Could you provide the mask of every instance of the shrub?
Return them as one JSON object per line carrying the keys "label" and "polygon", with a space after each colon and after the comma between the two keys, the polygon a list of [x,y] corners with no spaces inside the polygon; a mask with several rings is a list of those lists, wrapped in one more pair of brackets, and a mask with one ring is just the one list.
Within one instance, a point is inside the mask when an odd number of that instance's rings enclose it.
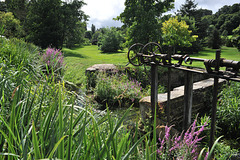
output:
{"label": "shrub", "polygon": [[120,31],[117,31],[115,27],[114,29],[113,26],[111,29],[107,29],[105,34],[102,34],[102,38],[101,36],[99,44],[101,44],[99,48],[100,48],[101,51],[106,52],[118,52],[116,51],[121,50],[123,49],[122,44],[123,40],[123,36],[121,35]]}
{"label": "shrub", "polygon": [[234,34],[232,38],[232,42],[234,46],[238,49],[239,52],[240,50],[240,25],[235,29],[233,30],[233,34]]}
{"label": "shrub", "polygon": [[23,30],[19,20],[15,18],[12,12],[1,12],[0,10],[0,27],[4,26],[4,30],[5,30],[3,34],[5,36],[8,38],[18,37],[18,38],[23,36],[24,32],[24,30]]}
{"label": "shrub", "polygon": [[134,80],[129,80],[126,75],[123,74],[119,76],[117,75],[107,76],[106,72],[103,74],[99,74],[97,78],[97,83],[95,89],[94,88],[95,99],[102,104],[106,104],[107,103],[109,107],[118,106],[128,106],[133,103],[138,104],[138,102],[142,96],[141,92],[142,88],[140,85],[141,85],[138,81]]}
{"label": "shrub", "polygon": [[[236,82],[231,82],[229,86],[227,84],[220,94],[220,96],[217,113],[217,126],[221,128],[220,133],[223,133],[226,137],[231,138],[238,138],[240,137],[240,125],[239,121],[240,117],[240,84]],[[240,141],[239,139],[237,140]]]}

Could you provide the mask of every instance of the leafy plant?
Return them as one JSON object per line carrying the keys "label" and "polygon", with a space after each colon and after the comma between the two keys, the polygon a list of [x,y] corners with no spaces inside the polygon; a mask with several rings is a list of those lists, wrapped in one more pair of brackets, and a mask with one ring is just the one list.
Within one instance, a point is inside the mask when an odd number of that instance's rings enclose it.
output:
{"label": "leafy plant", "polygon": [[41,60],[43,68],[43,72],[47,74],[48,75],[52,73],[55,73],[61,75],[61,72],[64,65],[64,59],[63,59],[64,57],[62,52],[60,51],[62,50],[51,48],[47,48],[45,52],[42,54],[40,54],[41,58]]}
{"label": "leafy plant", "polygon": [[[221,128],[220,133],[221,133],[226,136],[224,137],[233,138],[239,138],[240,136],[240,125],[239,121],[240,117],[240,89],[239,91],[240,84],[236,82],[231,82],[230,85],[226,85],[220,94],[220,96],[217,113],[217,126]],[[237,139],[238,141],[240,140],[238,139]]]}
{"label": "leafy plant", "polygon": [[119,76],[117,75],[113,75],[109,76],[105,73],[101,74],[99,74],[97,80],[97,84],[94,90],[95,98],[97,100],[102,104],[106,104],[106,103],[110,106],[118,105],[119,106],[126,106],[134,103],[138,103],[138,102],[142,96],[141,90],[142,90],[141,84],[138,81],[134,80],[129,80],[127,76],[123,74]]}
{"label": "leafy plant", "polygon": [[[0,131],[3,136],[0,143],[3,143],[1,150],[0,158],[9,157],[9,159],[13,159],[17,157],[21,159],[30,158],[41,159],[45,158],[52,159],[50,158],[71,159],[113,159],[128,159],[134,152],[139,143],[146,137],[144,136],[135,141],[129,140],[131,135],[129,131],[123,128],[122,123],[131,108],[131,106],[120,119],[116,119],[112,118],[108,109],[106,115],[95,114],[92,109],[88,107],[84,108],[70,104],[74,102],[73,97],[64,97],[68,93],[64,91],[64,84],[57,83],[52,89],[54,91],[48,92],[48,86],[44,86],[42,90],[38,87],[32,95],[31,91],[25,96],[24,88],[20,87],[15,94],[14,99],[11,104],[11,110],[9,110],[10,118],[4,117],[0,114],[0,120],[1,126]],[[36,98],[37,92],[42,92],[39,102],[37,97]],[[51,101],[47,101],[50,95],[53,99]],[[33,115],[34,111],[38,114]]]}
{"label": "leafy plant", "polygon": [[176,135],[172,137],[170,135],[170,131],[172,126],[168,127],[169,126],[165,126],[165,134],[163,138],[159,138],[159,146],[160,146],[157,151],[160,158],[165,159],[169,159],[170,157],[174,157],[178,159],[196,159],[198,156],[197,147],[198,149],[198,144],[203,138],[204,137],[199,137],[202,132],[203,132],[205,125],[206,127],[206,123],[199,129],[197,129],[196,122],[197,121],[196,118],[194,122],[185,133],[180,135]]}

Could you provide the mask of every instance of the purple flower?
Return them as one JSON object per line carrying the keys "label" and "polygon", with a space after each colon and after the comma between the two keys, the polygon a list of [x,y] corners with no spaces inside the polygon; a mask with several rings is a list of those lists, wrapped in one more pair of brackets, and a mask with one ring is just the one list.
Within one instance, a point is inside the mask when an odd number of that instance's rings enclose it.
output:
{"label": "purple flower", "polygon": [[169,127],[165,126],[165,136],[166,140],[169,140],[170,134],[169,134],[171,127],[172,126]]}
{"label": "purple flower", "polygon": [[207,159],[209,152],[207,152],[205,156],[204,160],[208,160]]}

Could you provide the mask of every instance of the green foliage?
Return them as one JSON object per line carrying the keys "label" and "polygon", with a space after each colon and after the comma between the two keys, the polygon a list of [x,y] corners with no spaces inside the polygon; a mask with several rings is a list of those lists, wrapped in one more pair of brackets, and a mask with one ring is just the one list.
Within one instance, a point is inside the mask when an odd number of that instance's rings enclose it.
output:
{"label": "green foliage", "polygon": [[63,41],[62,39],[63,37],[62,33],[63,29],[63,25],[61,7],[61,0],[35,0],[30,2],[29,11],[28,10],[27,21],[26,26],[28,30],[28,34],[27,39],[42,48],[47,48],[50,44],[54,47],[59,48],[62,46]]}
{"label": "green foliage", "polygon": [[179,46],[183,46],[181,47],[187,46],[191,46],[192,44],[190,43],[196,41],[197,36],[192,36],[191,33],[192,31],[187,29],[190,27],[187,25],[185,21],[181,20],[180,23],[177,18],[178,17],[172,18],[172,17],[167,21],[165,21],[162,25],[163,40],[163,44],[168,45],[166,46],[170,45],[174,47]]}
{"label": "green foliage", "polygon": [[49,76],[50,75],[55,74],[56,78],[57,77],[62,75],[62,70],[64,66],[64,58],[63,54],[60,50],[52,48],[47,48],[45,52],[41,54],[40,52],[39,56],[40,54],[40,61],[42,66],[42,70],[45,74]]}
{"label": "green foliage", "polygon": [[88,17],[84,13],[81,9],[85,3],[82,1],[74,0],[68,3],[66,2],[64,2],[62,8],[61,6],[62,14],[63,28],[62,28],[64,44],[65,42],[66,46],[66,47],[71,48],[75,46],[75,44],[83,44],[84,42],[84,37],[86,25],[86,21]]}
{"label": "green foliage", "polygon": [[29,1],[27,0],[5,0],[5,5],[6,3],[7,9],[8,11],[13,13],[15,17],[21,21],[22,22],[24,22],[25,19],[27,14],[27,9]]}
{"label": "green foliage", "polygon": [[141,94],[142,87],[139,85],[141,85],[138,81],[134,80],[129,80],[127,76],[125,75],[117,75],[107,76],[107,74],[99,74],[97,78],[96,88],[94,89],[95,99],[99,102],[104,105],[107,104],[110,106],[128,106],[134,103],[137,104],[142,97],[142,92]]}
{"label": "green foliage", "polygon": [[183,3],[178,11],[178,15],[179,14],[183,16],[185,16],[194,17],[196,13],[196,9],[197,5],[195,2],[195,0],[186,0],[184,5]]}
{"label": "green foliage", "polygon": [[[207,148],[203,148],[200,153],[198,157],[198,160],[204,160],[202,159],[206,160],[210,160],[212,157],[214,153],[215,148],[219,141],[223,136],[221,136],[217,138],[214,143],[211,149]],[[207,150],[205,157],[203,157],[203,154],[204,150]]]}
{"label": "green foliage", "polygon": [[[112,118],[108,109],[106,114],[100,114],[93,109],[85,105],[85,100],[79,101],[83,107],[74,105],[76,94],[67,91],[64,82],[55,82],[52,77],[47,77],[38,70],[37,66],[33,66],[32,71],[24,69],[16,71],[17,65],[13,65],[1,57],[0,62],[1,66],[0,79],[0,139],[0,159],[45,159],[43,158],[52,159],[58,158],[63,159],[108,159],[127,159],[133,156],[137,158],[137,147],[145,137],[145,135],[138,139],[133,138],[131,133],[124,128],[122,124],[131,107],[126,112],[120,119]],[[13,41],[0,38],[1,42],[1,49],[5,47],[7,43]],[[26,48],[18,46],[22,51],[31,52],[31,47]],[[79,99],[84,99],[84,95],[78,95]],[[4,50],[0,50],[1,55],[4,55]],[[9,78],[12,86],[8,85]],[[30,56],[25,59],[31,58]]]}
{"label": "green foliage", "polygon": [[100,41],[98,42],[100,50],[103,52],[117,52],[119,50],[123,50],[123,37],[120,31],[117,31],[116,28],[112,27],[113,28],[106,28],[106,29],[105,33],[101,35]]}
{"label": "green foliage", "polygon": [[228,33],[228,35],[232,35],[232,30],[239,26],[240,20],[240,4],[238,3],[228,6],[226,5],[221,8],[214,14],[213,19],[214,20],[213,23],[215,26],[219,31],[221,34],[225,29]]}
{"label": "green foliage", "polygon": [[125,3],[125,7],[124,12],[120,14],[121,15],[116,18],[125,24],[123,25],[128,28],[127,31],[127,37],[126,46],[130,46],[134,44],[135,43],[140,43],[145,44],[151,41],[159,41],[160,36],[159,27],[160,29],[160,24],[158,23],[158,19],[162,14],[162,13],[166,12],[170,9],[173,8],[173,0],[166,0],[162,1],[152,0],[136,0],[134,1],[130,0],[126,0]]}
{"label": "green foliage", "polygon": [[220,34],[218,30],[214,27],[212,31],[212,32],[208,38],[208,47],[214,49],[220,49],[222,44],[222,42]]}
{"label": "green foliage", "polygon": [[236,154],[237,156],[238,152],[236,149],[231,149],[231,147],[227,145],[222,142],[220,142],[218,143],[217,144],[215,148],[214,154],[216,159],[220,160],[233,159],[235,159],[232,157]]}
{"label": "green foliage", "polygon": [[6,3],[1,1],[0,4],[0,11],[3,12],[7,12],[7,8]]}
{"label": "green foliage", "polygon": [[240,50],[240,25],[235,29],[233,30],[233,34],[234,34],[232,38],[231,39],[231,40],[233,44],[238,50],[239,52]]}
{"label": "green foliage", "polygon": [[[4,116],[1,111],[0,119],[1,127],[0,126],[1,138],[0,142],[1,146],[1,153],[0,158],[3,159],[8,156],[14,155],[22,159],[22,158],[31,157],[31,159],[56,158],[65,159],[67,156],[70,159],[99,159],[99,157],[109,159],[113,157],[116,159],[121,159],[121,157],[129,157],[137,146],[137,145],[144,137],[139,140],[135,146],[133,141],[129,141],[130,133],[126,130],[122,129],[121,125],[126,115],[131,110],[129,109],[123,117],[118,120],[114,119],[110,116],[110,112],[103,116],[100,116],[92,112],[90,108],[84,108],[73,105],[73,97],[68,97],[63,85],[59,83],[60,84],[48,84],[53,86],[48,86],[42,85],[43,89],[37,87],[33,93],[29,92],[26,96],[24,88],[20,88],[15,94],[13,102],[10,104],[11,108],[8,113],[12,117]],[[38,95],[41,97],[36,97]],[[6,107],[5,105],[1,107]]]}
{"label": "green foliage", "polygon": [[0,27],[4,27],[5,32],[2,34],[0,35],[3,35],[7,37],[7,38],[20,37],[22,36],[24,31],[23,30],[21,24],[20,26],[20,21],[14,17],[14,15],[10,12],[1,12],[0,10]]}
{"label": "green foliage", "polygon": [[218,106],[217,115],[218,117],[217,122],[217,126],[221,128],[220,133],[224,134],[226,137],[237,138],[240,136],[240,126],[239,122],[240,116],[240,89],[239,91],[240,84],[235,82],[231,82],[229,86],[226,85],[220,95],[220,102]]}
{"label": "green foliage", "polygon": [[34,60],[38,51],[38,48],[32,44],[24,42],[23,40],[16,39],[16,38],[9,40],[4,38],[0,38],[0,44],[1,62],[7,66],[5,67],[17,68],[21,69],[25,67],[25,68],[30,67],[31,62]]}

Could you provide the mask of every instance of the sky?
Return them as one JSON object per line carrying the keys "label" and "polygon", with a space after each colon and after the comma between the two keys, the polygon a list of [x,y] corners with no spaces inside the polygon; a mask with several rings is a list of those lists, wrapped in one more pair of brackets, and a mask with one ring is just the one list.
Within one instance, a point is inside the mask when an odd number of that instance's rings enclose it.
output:
{"label": "sky", "polygon": [[[119,27],[122,25],[120,21],[116,21],[112,19],[115,18],[121,14],[124,10],[125,6],[124,5],[125,0],[84,0],[85,3],[88,3],[82,9],[85,13],[86,14],[90,16],[88,23],[88,30],[90,30],[93,23],[97,28],[106,27],[113,27],[111,26]],[[225,5],[232,5],[236,3],[240,3],[239,0],[195,0],[195,3],[197,3],[198,8],[207,9],[214,11],[212,12],[214,13],[218,11],[218,9],[219,9]],[[175,7],[176,8],[171,11],[173,13],[177,11],[180,7],[181,5],[185,3],[185,0],[175,0]]]}

